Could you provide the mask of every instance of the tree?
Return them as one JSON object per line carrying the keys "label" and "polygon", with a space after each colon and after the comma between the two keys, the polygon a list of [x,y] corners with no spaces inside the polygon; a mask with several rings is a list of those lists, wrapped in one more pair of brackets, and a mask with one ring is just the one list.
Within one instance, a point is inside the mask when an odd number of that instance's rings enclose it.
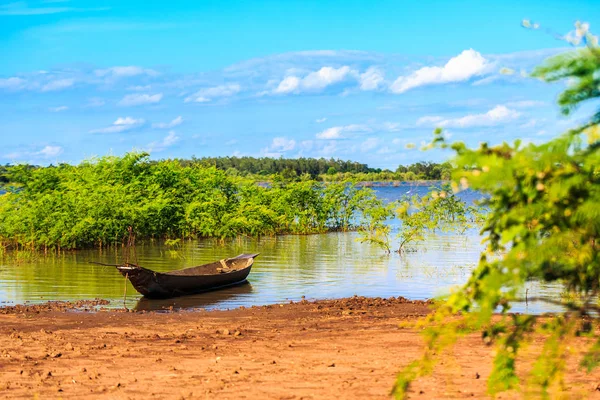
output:
{"label": "tree", "polygon": [[[407,366],[399,375],[394,391],[397,397],[403,397],[412,380],[430,371],[439,351],[456,340],[463,333],[471,329],[481,330],[485,340],[496,345],[497,350],[488,387],[490,393],[519,387],[519,380],[515,372],[517,355],[525,339],[536,331],[545,333],[543,349],[531,372],[532,381],[539,385],[544,395],[563,370],[566,344],[574,335],[589,335],[595,337],[595,342],[588,350],[580,365],[590,371],[600,363],[600,340],[596,333],[600,308],[600,244],[598,240],[600,230],[600,108],[586,123],[547,143],[523,145],[520,141],[492,146],[484,143],[478,149],[470,149],[462,143],[447,144],[439,128],[435,133],[434,143],[437,147],[454,150],[452,183],[455,190],[468,187],[486,194],[485,204],[489,210],[482,233],[487,234],[488,246],[467,283],[452,295],[431,315],[421,322],[425,328],[427,345],[424,357]],[[567,115],[581,104],[600,97],[600,51],[597,39],[589,33],[587,24],[577,23],[575,32],[567,36],[573,44],[586,46],[551,58],[533,71],[533,76],[549,82],[568,80],[569,84],[558,100],[562,112]],[[538,300],[563,306],[566,312],[548,322],[539,323],[537,316],[510,314],[511,306],[523,298],[524,284],[531,280],[562,283],[569,294],[568,299],[542,298]],[[498,309],[500,318],[491,318]]]}

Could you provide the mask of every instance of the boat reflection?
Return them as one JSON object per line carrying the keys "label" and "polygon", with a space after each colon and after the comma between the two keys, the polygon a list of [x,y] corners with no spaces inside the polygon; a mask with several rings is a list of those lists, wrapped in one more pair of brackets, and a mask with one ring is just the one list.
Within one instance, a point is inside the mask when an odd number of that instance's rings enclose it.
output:
{"label": "boat reflection", "polygon": [[217,307],[221,302],[235,303],[238,298],[242,303],[244,298],[253,293],[253,287],[247,280],[239,284],[218,290],[216,290],[197,294],[166,299],[151,299],[143,297],[138,301],[134,309],[136,311],[167,311],[183,309],[209,309]]}

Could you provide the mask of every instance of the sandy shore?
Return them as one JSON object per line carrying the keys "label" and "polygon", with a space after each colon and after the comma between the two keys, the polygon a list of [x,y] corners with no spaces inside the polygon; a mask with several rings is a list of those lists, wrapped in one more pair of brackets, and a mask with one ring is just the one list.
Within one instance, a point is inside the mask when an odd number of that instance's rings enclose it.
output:
{"label": "sandy shore", "polygon": [[[352,298],[338,300],[309,302],[223,311],[160,313],[130,313],[114,311],[86,312],[69,310],[68,305],[59,306],[3,308],[0,312],[0,398],[80,399],[85,398],[138,399],[387,399],[398,369],[420,356],[423,344],[417,330],[399,327],[399,323],[415,320],[428,312],[427,304],[403,299],[377,299]],[[492,348],[485,345],[478,334],[464,339],[444,358],[431,377],[420,379],[412,387],[410,397],[427,399],[440,398],[486,398],[486,379],[491,370]],[[577,367],[580,343],[574,342],[562,399],[600,398],[600,372],[588,375]],[[527,368],[539,347],[534,343],[525,350],[522,370]],[[498,398],[523,398],[522,393],[507,393]]]}

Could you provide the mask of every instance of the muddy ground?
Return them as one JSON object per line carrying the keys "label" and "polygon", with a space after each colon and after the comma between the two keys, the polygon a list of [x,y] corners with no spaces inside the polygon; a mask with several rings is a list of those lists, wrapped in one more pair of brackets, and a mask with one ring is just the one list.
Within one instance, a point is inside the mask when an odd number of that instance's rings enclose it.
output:
{"label": "muddy ground", "polygon": [[[73,311],[104,305],[100,302],[0,308],[0,398],[81,399],[85,398],[140,399],[388,399],[397,371],[421,354],[423,343],[418,331],[413,328],[401,328],[400,323],[415,320],[428,312],[428,304],[401,299],[379,299],[352,298],[337,300],[299,303],[231,310],[159,313],[130,313],[114,311]],[[462,340],[436,368],[432,376],[420,379],[412,386],[410,397],[422,399],[449,398],[486,398],[486,379],[490,373],[493,348],[486,346],[479,335],[473,334]],[[573,355],[567,363],[568,372],[562,390],[554,392],[553,398],[600,398],[600,372],[588,375],[577,367],[584,338],[570,344]],[[535,343],[526,349],[521,365],[529,366],[539,348]],[[497,398],[524,398],[523,393],[504,393]]]}

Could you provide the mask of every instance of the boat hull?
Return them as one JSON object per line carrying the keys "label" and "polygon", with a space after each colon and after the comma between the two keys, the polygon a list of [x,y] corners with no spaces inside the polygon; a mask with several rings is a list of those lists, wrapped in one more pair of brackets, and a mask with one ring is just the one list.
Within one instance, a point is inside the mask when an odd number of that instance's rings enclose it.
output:
{"label": "boat hull", "polygon": [[190,268],[164,273],[153,271],[139,266],[127,265],[117,267],[120,273],[128,279],[139,293],[148,298],[166,298],[175,297],[215,290],[244,282],[247,278],[253,265],[253,261],[257,254],[243,254],[234,258]]}

